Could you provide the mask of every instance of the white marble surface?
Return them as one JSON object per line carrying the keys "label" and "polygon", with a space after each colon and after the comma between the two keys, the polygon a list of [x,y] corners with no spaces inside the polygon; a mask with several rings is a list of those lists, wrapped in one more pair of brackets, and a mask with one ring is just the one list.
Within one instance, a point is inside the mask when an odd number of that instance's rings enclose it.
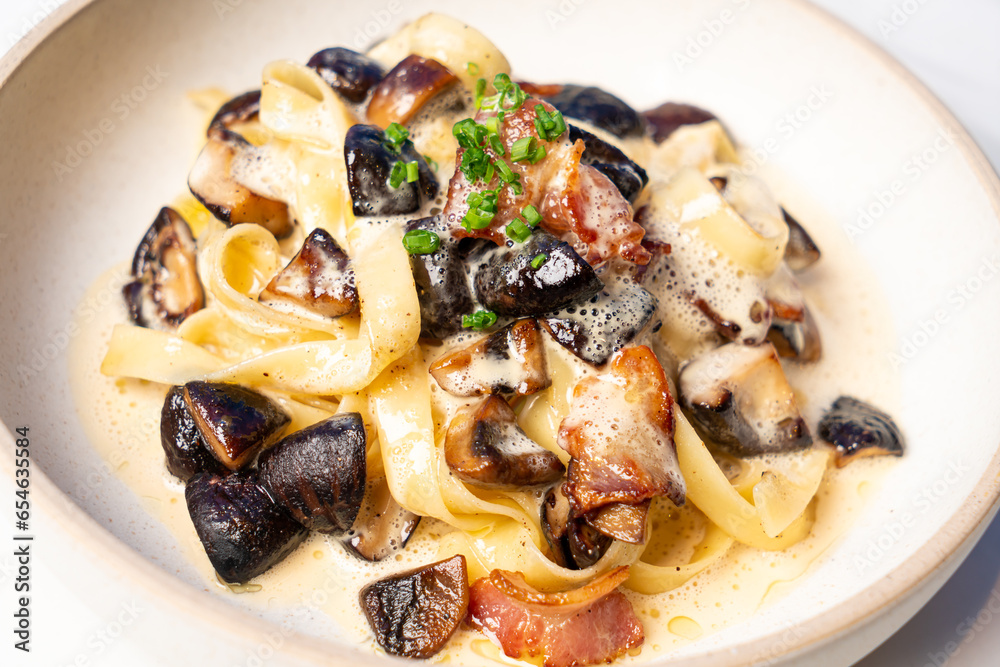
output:
{"label": "white marble surface", "polygon": [[[9,624],[17,565],[9,552],[0,555],[0,617],[8,620],[0,624],[0,665],[125,667],[174,664],[160,634],[168,616],[145,601],[142,595],[85,558],[73,573],[54,569],[62,550],[72,547],[60,541],[53,528],[50,535],[45,517],[36,516],[36,532],[47,537],[38,543],[33,566],[33,653],[28,656],[12,650]],[[995,167],[1000,164],[1000,0],[813,0],[897,58],[943,100],[975,138]],[[975,667],[1000,664],[1000,623],[992,623],[1000,611],[1000,519],[994,523],[960,570],[916,617],[859,665],[866,667]],[[22,35],[52,12],[60,0],[0,0],[0,53],[6,52]],[[12,534],[9,511],[0,512],[0,536]],[[0,480],[0,497],[11,498],[12,489],[9,480]],[[245,662],[252,663],[254,655],[247,653]]]}

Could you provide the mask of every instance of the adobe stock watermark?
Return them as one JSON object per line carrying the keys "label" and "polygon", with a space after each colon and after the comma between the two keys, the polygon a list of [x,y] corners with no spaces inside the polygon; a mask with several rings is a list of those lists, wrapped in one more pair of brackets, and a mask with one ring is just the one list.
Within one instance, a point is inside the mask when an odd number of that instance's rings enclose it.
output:
{"label": "adobe stock watermark", "polygon": [[957,312],[965,308],[989,282],[993,280],[1000,271],[1000,255],[994,254],[983,259],[969,277],[952,288],[946,295],[947,307],[937,308],[930,317],[922,319],[918,322],[914,331],[903,337],[898,350],[889,353],[888,359],[894,370],[916,357],[920,350],[927,346]]}
{"label": "adobe stock watermark", "polygon": [[85,649],[81,651],[68,663],[63,663],[62,667],[91,667],[103,663],[97,659],[110,649],[112,645],[126,633],[127,629],[134,625],[145,611],[136,601],[132,600],[124,603],[120,606],[116,615],[101,628],[89,635],[85,643]]}
{"label": "adobe stock watermark", "polygon": [[43,2],[37,4],[36,9],[24,17],[15,32],[8,32],[7,39],[7,48],[11,47],[21,39],[36,26],[53,13],[58,8],[61,3],[57,0],[43,0]]}
{"label": "adobe stock watermark", "polygon": [[960,460],[950,461],[942,474],[910,499],[910,507],[890,523],[879,537],[869,540],[863,552],[855,555],[853,563],[858,574],[877,564],[893,547],[899,543],[910,529],[918,523],[919,518],[927,513],[938,502],[947,496],[951,490],[972,468]]}
{"label": "adobe stock watermark", "polygon": [[877,24],[879,31],[883,38],[887,38],[892,34],[898,31],[909,22],[909,21],[929,0],[904,0],[894,5],[888,17],[879,20]]}
{"label": "adobe stock watermark", "polygon": [[1000,591],[993,589],[988,600],[975,616],[968,616],[955,627],[955,634],[959,637],[959,641],[950,641],[945,644],[941,651],[932,651],[927,653],[928,662],[920,667],[944,667],[949,660],[961,652],[962,646],[969,644],[992,623],[1000,612]]}
{"label": "adobe stock watermark", "polygon": [[790,621],[782,627],[780,636],[766,649],[757,654],[749,663],[759,667],[763,667],[771,665],[787,656],[787,651],[793,647],[798,646],[805,634],[800,625]]}
{"label": "adobe stock watermark", "polygon": [[900,168],[900,175],[885,187],[874,192],[869,203],[858,208],[855,221],[843,229],[852,242],[869,230],[901,198],[909,191],[938,160],[943,154],[947,152],[956,144],[956,134],[947,128],[939,128],[937,134],[927,147],[920,151],[912,153]]}
{"label": "adobe stock watermark", "polygon": [[59,181],[82,164],[85,159],[92,155],[105,138],[115,131],[119,123],[125,121],[169,75],[158,66],[146,66],[145,74],[137,84],[114,99],[109,106],[109,114],[100,120],[95,126],[83,131],[80,139],[73,144],[65,146],[65,156],[62,161],[52,161],[52,168]]}
{"label": "adobe stock watermark", "polygon": [[545,10],[545,16],[550,28],[555,29],[561,24],[567,21],[577,10],[581,6],[589,0],[561,0],[555,8]]}
{"label": "adobe stock watermark", "polygon": [[683,72],[685,68],[692,64],[706,52],[725,33],[729,26],[736,22],[740,12],[745,11],[751,4],[751,0],[731,0],[731,3],[736,9],[726,8],[720,11],[716,17],[703,20],[701,29],[693,35],[689,35],[684,48],[673,52],[673,61],[679,72]]}

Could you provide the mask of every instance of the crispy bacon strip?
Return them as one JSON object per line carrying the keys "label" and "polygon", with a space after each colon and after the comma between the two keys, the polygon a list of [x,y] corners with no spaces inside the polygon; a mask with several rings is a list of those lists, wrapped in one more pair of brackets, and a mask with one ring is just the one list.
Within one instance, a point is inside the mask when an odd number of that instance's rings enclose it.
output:
{"label": "crispy bacon strip", "polygon": [[[498,210],[489,227],[469,232],[461,227],[461,221],[468,209],[467,198],[470,193],[496,188],[501,184],[497,175],[488,183],[470,183],[458,167],[451,180],[444,215],[458,237],[488,238],[499,245],[506,243],[505,227],[528,205],[536,206],[543,217],[542,227],[567,241],[591,264],[597,264],[617,254],[630,261],[643,266],[650,260],[650,253],[640,244],[646,231],[634,221],[632,207],[609,179],[593,167],[579,164],[585,147],[582,141],[570,142],[567,132],[553,142],[539,141],[535,125],[535,105],[540,104],[548,111],[554,111],[554,107],[536,98],[529,98],[516,112],[507,112],[500,128],[500,140],[509,159],[510,147],[520,138],[535,137],[546,150],[546,157],[534,165],[530,161],[506,162],[519,175],[523,191],[516,196],[509,187],[500,188],[498,199]],[[474,119],[481,124],[494,115],[495,111],[480,111]],[[465,149],[459,148],[456,164],[461,164]],[[499,159],[492,149],[485,148],[491,160]]]}
{"label": "crispy bacon strip", "polygon": [[674,442],[673,400],[662,367],[648,346],[625,348],[615,356],[607,373],[584,380],[576,386],[570,411],[561,424],[558,442],[571,456],[565,488],[574,517],[615,502],[638,504],[650,498],[665,495],[678,505],[683,504],[685,497],[685,484],[679,468]]}
{"label": "crispy bacon strip", "polygon": [[529,586],[520,573],[494,570],[489,577],[478,580],[470,589],[468,623],[497,641],[506,655],[516,659],[544,657],[544,667],[575,667],[611,661],[644,641],[643,629],[628,600],[617,588],[628,576],[628,567],[620,567],[600,577],[584,587],[560,593],[542,593]]}

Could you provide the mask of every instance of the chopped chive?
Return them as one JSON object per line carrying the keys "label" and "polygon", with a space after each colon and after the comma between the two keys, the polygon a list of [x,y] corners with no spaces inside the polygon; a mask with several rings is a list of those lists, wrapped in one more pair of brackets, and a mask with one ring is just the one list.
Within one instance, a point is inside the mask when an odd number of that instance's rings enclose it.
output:
{"label": "chopped chive", "polygon": [[522,209],[522,214],[529,225],[533,227],[537,226],[542,221],[542,217],[533,205],[528,205]]}
{"label": "chopped chive", "polygon": [[503,146],[498,135],[496,134],[490,134],[489,139],[490,145],[496,155],[501,156],[505,154]]}
{"label": "chopped chive", "polygon": [[488,131],[492,135],[497,135],[499,130],[499,122],[498,117],[490,117],[486,119],[484,124]]}
{"label": "chopped chive", "polygon": [[409,231],[403,236],[402,241],[404,247],[410,255],[419,255],[430,254],[436,251],[440,246],[440,239],[438,235],[432,231],[419,229]]}
{"label": "chopped chive", "polygon": [[417,181],[419,176],[419,166],[417,161],[410,161],[405,164],[406,181],[411,183]]}
{"label": "chopped chive", "polygon": [[519,181],[514,181],[508,184],[511,189],[515,195],[522,195],[523,189]]}
{"label": "chopped chive", "polygon": [[548,255],[545,253],[539,253],[531,260],[530,264],[533,269],[539,269],[548,259]]}
{"label": "chopped chive", "polygon": [[532,232],[531,228],[519,219],[516,218],[506,226],[505,231],[508,237],[519,243],[522,243],[528,239]]}
{"label": "chopped chive", "polygon": [[549,133],[550,140],[557,138],[562,135],[562,133],[566,131],[566,125],[562,113],[557,110],[551,115],[555,124],[554,129],[550,128]]}
{"label": "chopped chive", "polygon": [[493,162],[487,162],[486,170],[483,176],[485,182],[489,184],[492,180],[494,175],[494,170],[495,170]]}
{"label": "chopped chive", "polygon": [[487,83],[484,78],[479,78],[476,83],[475,94],[475,105],[477,109],[482,108],[485,91]]}
{"label": "chopped chive", "polygon": [[402,145],[407,139],[409,135],[408,130],[398,123],[392,122],[386,129],[384,133],[389,144],[389,148],[395,152],[398,152]]}
{"label": "chopped chive", "polygon": [[497,316],[494,312],[486,310],[479,310],[472,314],[462,316],[462,327],[477,330],[485,330],[497,322]]}
{"label": "chopped chive", "polygon": [[481,209],[470,209],[465,215],[462,220],[463,225],[468,231],[483,229],[489,226],[494,216],[494,213],[484,211]]}
{"label": "chopped chive", "polygon": [[546,156],[546,151],[543,145],[538,145],[532,153],[530,157],[530,163],[535,164]]}
{"label": "chopped chive", "polygon": [[398,188],[402,183],[405,177],[405,169],[403,163],[400,161],[396,161],[393,166],[390,175],[389,184],[392,189]]}
{"label": "chopped chive", "polygon": [[467,71],[469,75],[474,76],[479,74],[480,69],[477,63],[469,61],[467,64]]}
{"label": "chopped chive", "polygon": [[497,160],[494,164],[499,177],[501,181],[508,184],[519,180],[519,174],[515,174],[504,160]]}
{"label": "chopped chive", "polygon": [[528,136],[517,140],[512,144],[510,153],[512,162],[515,162],[530,159],[534,152],[536,141],[534,137]]}

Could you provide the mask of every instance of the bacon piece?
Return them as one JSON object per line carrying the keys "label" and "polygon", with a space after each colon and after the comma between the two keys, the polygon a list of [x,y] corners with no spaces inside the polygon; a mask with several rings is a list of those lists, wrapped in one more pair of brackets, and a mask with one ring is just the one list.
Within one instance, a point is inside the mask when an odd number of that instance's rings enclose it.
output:
{"label": "bacon piece", "polygon": [[470,590],[468,623],[497,641],[507,656],[517,659],[544,657],[544,667],[575,667],[611,661],[644,641],[643,629],[628,600],[617,588],[628,576],[628,567],[620,567],[600,577],[584,587],[560,593],[541,593],[527,584],[522,574],[495,569],[488,577],[476,581]]}
{"label": "bacon piece", "polygon": [[[496,188],[501,184],[497,175],[488,183],[470,183],[459,167],[450,181],[448,199],[444,214],[458,237],[488,238],[499,245],[507,243],[505,228],[528,205],[536,206],[543,217],[542,227],[568,242],[591,264],[600,263],[617,254],[629,261],[641,265],[648,263],[651,254],[640,244],[646,231],[634,221],[632,207],[614,184],[597,169],[580,163],[585,147],[583,141],[570,142],[568,131],[553,142],[539,140],[534,122],[537,116],[534,107],[539,104],[552,113],[555,107],[536,98],[529,98],[517,111],[507,113],[500,127],[500,138],[506,156],[517,139],[534,136],[546,150],[546,157],[534,165],[529,161],[507,162],[514,173],[519,174],[522,193],[516,196],[509,187],[500,188],[495,216],[488,227],[470,232],[461,227],[461,221],[468,209],[467,199],[470,193]],[[480,123],[495,115],[495,111],[479,111],[475,120]],[[456,164],[461,165],[465,149],[459,148]],[[491,160],[501,159],[487,146],[486,151]]]}
{"label": "bacon piece", "polygon": [[625,348],[614,357],[608,373],[586,379],[576,386],[570,411],[561,424],[558,442],[571,456],[565,488],[574,515],[578,516],[614,502],[636,505],[650,498],[665,495],[678,505],[685,503],[685,484],[679,468],[674,441],[673,399],[662,367],[648,346]]}

